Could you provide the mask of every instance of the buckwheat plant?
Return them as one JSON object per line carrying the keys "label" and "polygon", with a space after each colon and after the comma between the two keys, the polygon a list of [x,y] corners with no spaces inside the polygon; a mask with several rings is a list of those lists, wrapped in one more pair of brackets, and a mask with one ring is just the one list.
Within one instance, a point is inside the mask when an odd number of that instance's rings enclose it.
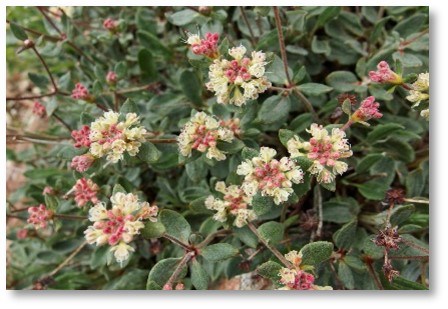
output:
{"label": "buckwheat plant", "polygon": [[429,289],[429,215],[429,7],[286,6],[282,7],[224,6],[29,7],[11,6],[6,8],[6,156],[7,192],[5,202],[7,224],[6,285],[8,289],[99,290],[194,290],[223,289],[296,291],[301,290],[372,290]]}

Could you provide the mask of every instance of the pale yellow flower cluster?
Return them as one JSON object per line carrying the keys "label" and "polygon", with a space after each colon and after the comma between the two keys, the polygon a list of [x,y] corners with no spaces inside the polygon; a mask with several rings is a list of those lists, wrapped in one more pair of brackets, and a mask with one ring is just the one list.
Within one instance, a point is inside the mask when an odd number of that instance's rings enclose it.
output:
{"label": "pale yellow flower cluster", "polygon": [[312,136],[309,141],[304,142],[297,136],[295,136],[287,142],[287,148],[292,157],[305,156],[314,162],[308,170],[311,174],[317,175],[317,181],[321,183],[328,183],[332,182],[337,174],[343,174],[348,168],[348,164],[339,159],[350,157],[353,153],[350,149],[350,145],[345,137],[345,132],[336,127],[332,129],[331,134],[324,128],[320,125],[313,123],[308,131]]}
{"label": "pale yellow flower cluster", "polygon": [[124,121],[120,121],[120,113],[109,111],[99,118],[91,124],[89,137],[91,142],[90,148],[90,152],[93,156],[98,158],[106,156],[107,160],[113,163],[115,163],[123,159],[123,155],[126,151],[130,156],[134,156],[139,152],[139,148],[145,140],[146,129],[142,126],[138,126],[139,122],[139,117],[134,113],[127,113]]}
{"label": "pale yellow flower cluster", "polygon": [[265,76],[266,56],[262,51],[252,51],[251,58],[245,57],[246,49],[243,45],[229,49],[228,53],[234,60],[220,59],[215,59],[209,69],[209,81],[206,85],[209,90],[215,92],[217,98],[217,102],[223,104],[233,104],[237,106],[241,106],[249,100],[257,99],[260,93],[264,92],[272,85]]}
{"label": "pale yellow flower cluster", "polygon": [[253,210],[248,208],[252,201],[252,197],[247,195],[239,186],[233,185],[226,187],[224,182],[221,181],[216,183],[215,189],[219,192],[223,194],[223,198],[221,199],[210,196],[205,200],[205,205],[208,209],[216,211],[213,217],[216,221],[225,222],[228,220],[229,214],[235,218],[233,225],[240,228],[247,224],[249,222],[256,219],[256,216]]}
{"label": "pale yellow flower cluster", "polygon": [[[413,103],[412,108],[418,107],[422,101],[426,101],[429,100],[429,73],[420,73],[417,80],[411,85],[412,90],[409,90],[409,95],[405,98],[409,101]],[[429,107],[421,111],[421,116],[428,120],[429,120]]]}
{"label": "pale yellow flower cluster", "polygon": [[139,202],[138,197],[132,193],[127,194],[119,192],[113,195],[110,200],[113,207],[108,210],[104,203],[98,203],[89,210],[89,221],[95,222],[84,232],[86,240],[90,244],[95,244],[99,246],[107,244],[111,247],[110,251],[113,252],[116,260],[121,263],[129,258],[130,252],[134,252],[134,248],[129,244],[144,226],[143,220],[147,219],[153,222],[157,221],[158,206],[151,206],[146,202]]}
{"label": "pale yellow flower cluster", "polygon": [[197,112],[184,126],[181,133],[178,138],[178,144],[180,152],[183,156],[191,156],[192,151],[196,150],[203,153],[206,153],[206,157],[210,159],[215,159],[218,161],[227,159],[225,153],[217,148],[218,141],[232,142],[234,138],[234,133],[229,129],[221,126],[219,121],[203,112]]}
{"label": "pale yellow flower cluster", "polygon": [[277,153],[274,149],[267,147],[261,147],[259,156],[243,162],[237,167],[237,174],[245,176],[242,188],[248,196],[252,196],[259,192],[264,196],[269,196],[273,198],[275,204],[279,204],[288,200],[289,196],[293,193],[292,184],[297,184],[303,182],[303,173],[299,166],[296,165],[294,161],[289,158],[284,157],[279,160],[273,159]]}

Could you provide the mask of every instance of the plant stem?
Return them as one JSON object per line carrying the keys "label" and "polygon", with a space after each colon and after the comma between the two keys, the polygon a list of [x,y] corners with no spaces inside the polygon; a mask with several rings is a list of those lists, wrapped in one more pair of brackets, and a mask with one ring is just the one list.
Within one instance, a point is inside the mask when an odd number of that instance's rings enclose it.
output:
{"label": "plant stem", "polygon": [[162,144],[177,143],[177,139],[146,139],[147,141],[152,143],[155,144]]}
{"label": "plant stem", "polygon": [[187,244],[184,243],[178,239],[169,235],[165,234],[164,233],[163,237],[180,246],[186,250],[189,251],[191,251],[191,247]]}
{"label": "plant stem", "polygon": [[286,260],[286,259],[276,248],[272,246],[259,234],[257,229],[256,228],[253,224],[254,223],[249,222],[247,225],[251,230],[258,238],[260,242],[276,256],[286,267],[291,268],[292,266],[290,262]]}
{"label": "plant stem", "polygon": [[52,93],[47,93],[39,95],[28,96],[24,97],[6,97],[6,101],[17,101],[30,100],[39,99],[41,98],[53,96],[57,94],[56,92],[50,92]]}
{"label": "plant stem", "polygon": [[414,248],[429,255],[429,250],[414,243],[403,238],[402,237],[401,242],[402,242],[410,247]]}
{"label": "plant stem", "polygon": [[322,197],[320,187],[318,184],[315,186],[314,193],[314,206],[318,219],[318,225],[315,232],[312,233],[311,236],[310,242],[313,242],[316,237],[319,239],[321,237],[323,225],[323,219],[322,212],[323,214],[322,203]]}
{"label": "plant stem", "polygon": [[239,7],[244,21],[245,21],[246,24],[250,34],[251,40],[252,45],[255,47],[257,42],[255,37],[253,31],[246,14],[243,7],[241,6]]}
{"label": "plant stem", "polygon": [[413,199],[409,198],[405,198],[404,201],[408,202],[413,203],[428,204],[428,206],[430,202],[429,201],[429,200]]}
{"label": "plant stem", "polygon": [[83,216],[72,215],[62,214],[54,214],[53,217],[62,219],[73,220],[87,220],[87,217]]}
{"label": "plant stem", "polygon": [[51,115],[58,121],[71,133],[73,129],[60,117],[54,113]]}
{"label": "plant stem", "polygon": [[350,119],[343,125],[344,126],[339,129],[342,131],[344,131],[350,127],[353,123],[354,122]]}
{"label": "plant stem", "polygon": [[198,249],[208,245],[214,238],[227,235],[230,231],[231,230],[227,230],[223,229],[215,232],[207,236],[204,241],[203,241],[196,246]]}
{"label": "plant stem", "polygon": [[187,252],[180,261],[173,273],[168,280],[165,285],[165,286],[169,286],[171,288],[173,284],[176,280],[186,265],[191,259],[195,254],[192,250],[191,252]]}
{"label": "plant stem", "polygon": [[61,269],[65,267],[86,245],[87,243],[87,241],[85,241],[75,250],[59,265],[50,273],[49,272],[48,277],[51,277],[58,273]]}
{"label": "plant stem", "polygon": [[389,256],[389,259],[394,260],[414,260],[427,261],[429,260],[429,256]]}
{"label": "plant stem", "polygon": [[381,283],[372,266],[370,259],[369,260],[365,260],[364,262],[366,265],[369,273],[373,279],[376,285],[379,290],[384,290],[384,288]]}
{"label": "plant stem", "polygon": [[294,86],[293,91],[297,96],[304,104],[307,110],[312,114],[314,121],[319,121],[319,118],[311,103],[303,94],[300,90],[295,87]]}
{"label": "plant stem", "polygon": [[57,85],[49,68],[46,62],[41,55],[37,50],[35,46],[33,46],[32,49],[44,67],[50,79],[54,89],[54,92],[58,93],[58,89]]}
{"label": "plant stem", "polygon": [[274,10],[276,26],[277,30],[280,49],[280,51],[286,76],[288,83],[288,87],[294,86],[293,85],[293,83],[291,79],[289,74],[288,67],[286,52],[283,34],[281,23],[281,21],[278,7],[274,6],[273,9]]}

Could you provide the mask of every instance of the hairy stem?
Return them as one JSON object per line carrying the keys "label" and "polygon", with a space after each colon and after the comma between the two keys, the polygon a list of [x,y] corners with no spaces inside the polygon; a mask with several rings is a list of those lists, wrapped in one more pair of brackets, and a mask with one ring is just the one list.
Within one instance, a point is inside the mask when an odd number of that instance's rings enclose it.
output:
{"label": "hairy stem", "polygon": [[255,47],[257,42],[253,32],[253,30],[250,24],[246,14],[243,7],[241,6],[239,7],[244,21],[246,24],[250,34],[251,40],[252,45]]}
{"label": "hairy stem", "polygon": [[300,90],[295,87],[294,86],[293,91],[296,95],[304,104],[307,110],[311,113],[314,120],[315,121],[319,121],[319,118],[311,103],[303,94]]}
{"label": "hairy stem", "polygon": [[50,273],[47,275],[50,277],[54,276],[56,274],[68,264],[86,245],[87,243],[87,241],[85,241],[76,249],[60,264]]}
{"label": "hairy stem", "polygon": [[191,247],[187,244],[184,243],[180,240],[167,234],[164,234],[163,237],[180,246],[186,250],[189,251],[191,251]]}
{"label": "hairy stem", "polygon": [[369,258],[369,260],[364,261],[367,267],[368,271],[370,275],[373,279],[375,283],[375,284],[379,290],[384,290],[384,288],[381,283],[374,269],[373,268],[372,263]]}
{"label": "hairy stem", "polygon": [[188,252],[183,256],[173,273],[168,280],[165,285],[165,286],[169,286],[171,288],[173,284],[179,276],[183,269],[186,265],[191,259],[195,254],[195,253],[191,251],[192,252]]}
{"label": "hairy stem", "polygon": [[279,43],[281,56],[282,58],[284,68],[289,87],[290,87],[294,84],[293,83],[289,74],[288,68],[288,64],[287,59],[285,46],[282,28],[280,15],[278,7],[273,7],[274,12],[275,16],[276,27],[277,29]]}

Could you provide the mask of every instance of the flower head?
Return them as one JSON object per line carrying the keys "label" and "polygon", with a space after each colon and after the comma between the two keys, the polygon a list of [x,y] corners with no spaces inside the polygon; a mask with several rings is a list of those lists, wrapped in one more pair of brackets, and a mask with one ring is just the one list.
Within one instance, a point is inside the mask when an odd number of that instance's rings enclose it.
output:
{"label": "flower head", "polygon": [[146,202],[139,202],[138,197],[132,193],[127,194],[119,192],[114,194],[111,198],[112,207],[108,210],[103,203],[98,203],[89,210],[89,221],[95,222],[84,232],[86,240],[90,245],[95,243],[98,247],[107,243],[110,247],[117,261],[121,263],[128,259],[130,252],[135,251],[129,244],[144,226],[143,220],[149,220],[153,222],[157,221],[158,206],[151,206]]}
{"label": "flower head", "polygon": [[72,91],[71,97],[74,99],[82,100],[87,101],[92,101],[93,99],[88,90],[83,84],[79,83],[77,83]]}
{"label": "flower head", "polygon": [[28,223],[33,224],[36,229],[42,228],[46,228],[48,221],[52,219],[53,215],[53,211],[47,209],[45,205],[43,204],[38,205],[40,206],[29,207],[28,209],[29,217],[27,220]]}
{"label": "flower head", "polygon": [[21,229],[17,231],[16,234],[17,239],[23,239],[27,238],[28,234],[28,230],[26,229]]}
{"label": "flower head", "polygon": [[240,119],[238,118],[232,118],[225,120],[221,120],[220,123],[221,126],[230,129],[237,137],[240,133],[241,135]]}
{"label": "flower head", "polygon": [[379,108],[380,104],[377,102],[375,102],[375,98],[374,96],[370,96],[368,97],[362,101],[359,107],[353,114],[351,118],[352,122],[362,122],[364,123],[369,120],[373,118],[377,119],[382,118],[383,114],[379,112]]}
{"label": "flower head", "polygon": [[46,110],[45,106],[40,103],[41,102],[35,101],[33,107],[33,113],[39,117],[44,118],[46,115]]}
{"label": "flower head", "polygon": [[390,69],[389,65],[386,61],[382,61],[378,63],[377,67],[377,71],[370,71],[369,74],[370,79],[375,82],[382,83],[387,83],[394,84],[398,85],[403,83],[402,77],[395,72]]}
{"label": "flower head", "polygon": [[92,155],[88,154],[83,154],[85,155],[75,156],[72,160],[71,164],[71,168],[72,168],[79,172],[84,172],[88,170],[93,163],[95,159]]}
{"label": "flower head", "polygon": [[90,133],[89,137],[91,141],[91,143],[89,151],[93,156],[98,158],[106,156],[107,160],[113,163],[117,162],[123,158],[123,155],[126,151],[130,156],[134,156],[139,152],[139,148],[145,140],[146,129],[139,125],[139,117],[134,113],[127,113],[124,121],[119,120],[120,114],[112,111],[107,111],[103,116],[99,118],[91,124]]}
{"label": "flower head", "polygon": [[108,30],[112,32],[116,32],[118,25],[118,21],[115,20],[111,18],[108,18],[103,21],[103,27]]}
{"label": "flower head", "polygon": [[53,195],[55,193],[53,188],[50,186],[45,186],[42,193],[44,195]]}
{"label": "flower head", "polygon": [[417,91],[424,92],[428,92],[429,90],[429,77],[430,79],[429,73],[420,73],[418,76],[417,80],[412,84],[412,89]]}
{"label": "flower head", "polygon": [[106,79],[107,83],[112,85],[116,84],[118,78],[116,73],[113,71],[109,71],[106,76]]}
{"label": "flower head", "polygon": [[90,133],[90,127],[86,125],[85,125],[79,130],[72,130],[71,135],[75,141],[74,147],[78,148],[83,147],[90,147],[91,142],[89,137]]}
{"label": "flower head", "polygon": [[312,136],[308,142],[302,142],[298,136],[295,136],[287,142],[287,147],[292,157],[305,156],[313,162],[309,169],[309,173],[317,175],[318,182],[325,183],[329,183],[333,181],[336,174],[342,174],[347,170],[348,166],[345,162],[340,161],[340,159],[350,157],[352,154],[348,141],[345,137],[345,132],[337,128],[332,129],[331,134],[324,128],[320,125],[312,124],[309,130],[307,130]]}
{"label": "flower head", "polygon": [[373,241],[377,246],[381,246],[386,248],[387,249],[399,249],[399,244],[402,240],[398,232],[398,228],[396,227],[392,228],[391,226],[385,226],[387,227],[383,230],[379,230],[378,234],[374,240]]}
{"label": "flower head", "polygon": [[209,58],[213,59],[217,58],[219,53],[218,50],[219,33],[206,33],[205,38],[201,39],[198,34],[193,34],[189,33],[186,43],[190,45],[193,53],[197,55],[203,55]]}
{"label": "flower head", "polygon": [[242,227],[248,223],[246,222],[256,219],[254,211],[248,208],[252,200],[252,197],[247,195],[241,187],[234,185],[226,187],[225,182],[217,182],[215,188],[217,191],[223,194],[223,198],[221,199],[210,196],[205,200],[205,205],[208,209],[215,210],[216,212],[213,218],[218,221],[223,222],[227,221],[229,215],[236,217],[233,224],[238,227]]}
{"label": "flower head", "polygon": [[217,96],[217,102],[224,104],[232,104],[239,106],[245,104],[247,100],[257,99],[260,93],[264,92],[272,85],[265,76],[266,55],[260,51],[255,51],[251,53],[251,58],[245,57],[246,49],[243,45],[233,48],[228,51],[233,60],[221,59],[215,59],[209,70],[209,81],[206,85],[209,90],[214,92]]}
{"label": "flower head", "polygon": [[99,189],[98,185],[94,183],[91,179],[82,178],[78,180],[77,181],[74,187],[75,196],[75,200],[78,206],[78,207],[82,207],[89,201],[95,204],[99,202],[99,198],[98,200],[97,195]]}
{"label": "flower head", "polygon": [[279,160],[274,158],[277,152],[274,149],[266,147],[261,147],[259,156],[243,162],[237,167],[237,174],[245,176],[242,188],[248,196],[252,196],[259,192],[264,196],[268,196],[273,197],[275,204],[279,204],[288,200],[289,196],[293,193],[292,184],[295,183],[297,184],[303,182],[303,172],[291,159],[284,157]]}
{"label": "flower head", "polygon": [[230,142],[234,139],[234,135],[232,131],[224,127],[221,127],[219,121],[203,112],[197,112],[184,126],[178,138],[178,142],[180,153],[184,156],[191,156],[192,150],[196,150],[200,152],[206,153],[207,158],[211,159],[222,160],[226,159],[225,153],[217,148],[217,142],[220,141]]}
{"label": "flower head", "polygon": [[430,98],[429,91],[429,73],[420,73],[417,79],[411,86],[411,90],[409,90],[409,95],[405,97],[409,101],[413,103],[412,108],[418,107],[422,101],[425,101],[425,105],[422,107],[420,107],[420,115],[429,121],[429,96]]}

